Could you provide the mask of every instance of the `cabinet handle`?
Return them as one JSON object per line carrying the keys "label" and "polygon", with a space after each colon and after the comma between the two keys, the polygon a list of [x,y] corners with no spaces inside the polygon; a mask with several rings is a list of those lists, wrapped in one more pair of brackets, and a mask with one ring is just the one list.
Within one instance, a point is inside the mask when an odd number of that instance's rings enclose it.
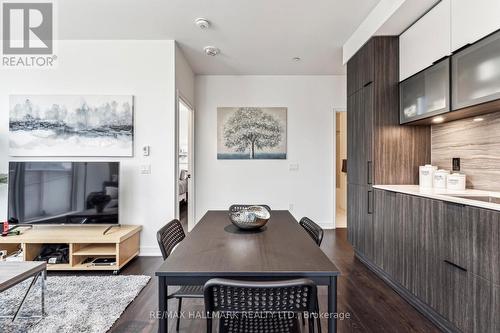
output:
{"label": "cabinet handle", "polygon": [[371,185],[372,183],[372,165],[373,165],[372,161],[367,161],[367,183]]}
{"label": "cabinet handle", "polygon": [[467,269],[464,268],[448,260],[444,260],[444,262],[448,264],[465,272],[467,272]]}
{"label": "cabinet handle", "polygon": [[371,191],[368,191],[368,196],[367,209],[367,213],[369,214],[373,214],[373,191],[369,190]]}

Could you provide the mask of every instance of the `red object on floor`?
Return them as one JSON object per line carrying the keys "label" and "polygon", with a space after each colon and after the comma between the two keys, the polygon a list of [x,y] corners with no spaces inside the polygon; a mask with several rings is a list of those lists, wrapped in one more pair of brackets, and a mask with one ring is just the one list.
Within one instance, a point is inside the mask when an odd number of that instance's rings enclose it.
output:
{"label": "red object on floor", "polygon": [[4,221],[6,222],[3,222],[3,230],[2,234],[7,234],[9,229],[9,225],[8,221]]}

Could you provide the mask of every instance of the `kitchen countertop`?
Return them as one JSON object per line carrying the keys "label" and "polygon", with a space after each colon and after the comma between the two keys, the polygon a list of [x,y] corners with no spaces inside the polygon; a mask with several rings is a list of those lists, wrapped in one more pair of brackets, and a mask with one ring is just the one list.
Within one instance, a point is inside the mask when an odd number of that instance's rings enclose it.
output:
{"label": "kitchen countertop", "polygon": [[396,192],[428,198],[445,201],[471,206],[500,211],[500,204],[481,201],[457,197],[458,196],[483,197],[488,196],[498,198],[500,199],[500,192],[485,191],[481,190],[467,189],[463,191],[428,188],[421,188],[417,185],[374,185],[373,188]]}

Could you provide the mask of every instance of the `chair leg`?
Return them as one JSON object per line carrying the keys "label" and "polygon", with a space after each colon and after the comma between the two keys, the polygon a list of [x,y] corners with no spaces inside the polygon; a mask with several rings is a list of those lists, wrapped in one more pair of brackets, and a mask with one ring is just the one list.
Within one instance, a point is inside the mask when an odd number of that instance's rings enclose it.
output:
{"label": "chair leg", "polygon": [[182,299],[180,296],[178,299],[178,307],[177,314],[176,331],[178,332],[179,330],[181,314],[182,300]]}
{"label": "chair leg", "polygon": [[319,306],[318,297],[316,300],[316,308],[317,320],[316,318],[317,326],[318,326],[317,331],[318,333],[322,333],[321,324],[321,319],[320,315]]}
{"label": "chair leg", "polygon": [[205,332],[209,333],[212,333],[212,320],[211,318],[207,318],[206,323],[207,321],[207,331]]}
{"label": "chair leg", "polygon": [[313,333],[315,332],[314,329],[314,321],[313,319],[309,317],[308,319],[308,323],[309,333]]}

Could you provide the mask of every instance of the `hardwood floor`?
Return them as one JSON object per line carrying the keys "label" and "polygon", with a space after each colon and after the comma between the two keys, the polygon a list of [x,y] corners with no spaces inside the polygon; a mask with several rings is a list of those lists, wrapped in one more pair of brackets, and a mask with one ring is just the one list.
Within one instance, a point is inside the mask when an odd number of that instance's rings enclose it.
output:
{"label": "hardwood floor", "polygon": [[[338,332],[420,332],[425,333],[440,332],[435,326],[401,298],[380,279],[370,271],[358,260],[354,258],[353,251],[347,240],[346,229],[325,230],[322,249],[326,253],[342,272],[339,282],[338,291],[338,312],[349,313],[351,318],[338,321],[339,327]],[[119,320],[115,323],[110,332],[141,332],[145,333],[157,332],[157,325],[154,314],[157,309],[157,280],[154,276],[154,271],[162,262],[161,257],[141,257],[134,259],[120,274],[144,274],[152,276],[151,280],[139,295],[129,306]],[[205,331],[205,321],[201,319],[182,319],[179,332],[201,333]],[[196,311],[203,311],[203,302],[199,300],[184,300],[183,309],[186,313]],[[326,288],[319,287],[320,309],[326,309]],[[177,300],[169,300],[169,310],[174,311],[177,307]],[[175,332],[175,320],[169,320],[170,332]],[[326,319],[322,324],[323,332],[326,332]]]}

